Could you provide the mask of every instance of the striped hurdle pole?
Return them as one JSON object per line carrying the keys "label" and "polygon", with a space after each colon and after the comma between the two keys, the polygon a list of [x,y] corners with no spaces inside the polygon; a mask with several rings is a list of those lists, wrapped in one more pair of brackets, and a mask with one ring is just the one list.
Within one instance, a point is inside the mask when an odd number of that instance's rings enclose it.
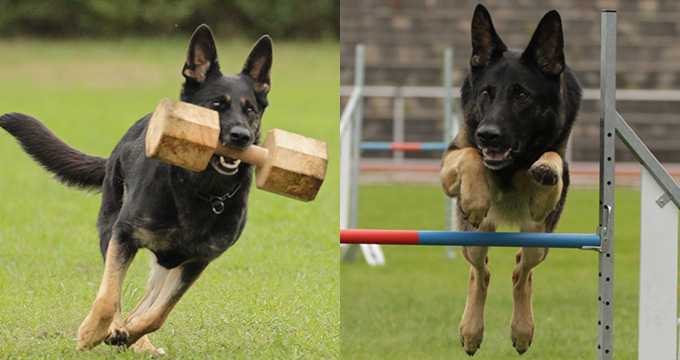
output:
{"label": "striped hurdle pole", "polygon": [[474,246],[513,247],[538,247],[557,248],[590,249],[598,250],[600,246],[600,238],[597,234],[581,233],[531,233],[501,232],[470,232],[448,231],[398,230],[364,229],[345,229],[340,231],[340,242],[347,244],[411,245]]}

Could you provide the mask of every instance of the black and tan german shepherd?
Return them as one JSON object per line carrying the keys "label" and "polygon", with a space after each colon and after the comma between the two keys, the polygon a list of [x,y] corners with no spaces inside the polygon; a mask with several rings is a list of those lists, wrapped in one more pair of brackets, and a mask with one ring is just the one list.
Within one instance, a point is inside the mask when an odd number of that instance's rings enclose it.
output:
{"label": "black and tan german shepherd", "polygon": [[[150,115],[143,117],[130,128],[107,159],[87,155],[66,145],[36,119],[22,114],[13,113],[0,116],[0,126],[16,137],[27,153],[65,184],[83,188],[101,190],[102,200],[98,221],[101,252],[105,262],[103,279],[91,310],[78,329],[77,349],[89,349],[104,341],[111,345],[131,346],[134,350],[158,354],[163,352],[151,344],[147,335],[160,328],[174,306],[211,261],[216,258],[237,241],[246,223],[247,205],[252,173],[251,166],[236,160],[215,156],[207,170],[195,173],[145,157],[145,134]],[[250,53],[241,72],[235,76],[223,76],[220,70],[214,38],[209,26],[201,25],[193,32],[182,74],[185,79],[181,92],[181,100],[218,111],[221,127],[220,142],[227,147],[241,148],[258,143],[261,118],[268,104],[267,97],[271,85],[272,45],[270,37],[265,35],[257,41]],[[129,266],[139,248],[149,249],[155,257],[146,295],[124,320],[121,315],[121,285]]]}
{"label": "black and tan german shepherd", "polygon": [[[541,20],[528,45],[523,51],[509,50],[495,31],[489,12],[480,4],[474,12],[471,28],[472,50],[469,73],[463,83],[461,91],[464,123],[444,154],[440,176],[445,194],[458,199],[458,230],[477,231],[495,231],[497,225],[504,224],[518,225],[521,231],[538,232],[553,232],[565,203],[569,181],[568,166],[564,159],[565,148],[580,105],[581,89],[573,73],[565,64],[563,35],[561,19],[557,11],[550,11]],[[468,354],[473,355],[480,346],[483,335],[483,311],[490,276],[486,247],[464,247],[463,254],[471,265],[468,295],[459,330],[461,343]],[[528,349],[532,341],[534,330],[531,296],[531,270],[546,258],[546,248],[522,248],[516,256],[516,267],[512,275],[514,304],[511,325],[511,339],[516,350],[521,354]]]}

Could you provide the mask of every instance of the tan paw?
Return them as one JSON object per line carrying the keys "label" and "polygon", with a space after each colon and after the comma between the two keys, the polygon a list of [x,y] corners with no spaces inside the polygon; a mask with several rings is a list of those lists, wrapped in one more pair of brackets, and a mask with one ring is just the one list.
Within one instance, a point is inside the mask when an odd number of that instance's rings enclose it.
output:
{"label": "tan paw", "polygon": [[96,346],[106,339],[109,333],[110,320],[108,321],[97,319],[90,313],[82,323],[79,328],[77,338],[77,344],[76,349],[80,351],[88,350]]}
{"label": "tan paw", "polygon": [[481,346],[483,338],[484,327],[482,322],[468,321],[470,322],[462,322],[459,328],[459,336],[460,342],[463,347],[464,351],[470,356],[474,355]]}
{"label": "tan paw", "polygon": [[135,351],[133,352],[147,354],[155,357],[162,356],[166,355],[164,349],[155,347],[151,342],[148,335],[142,337],[136,342],[129,347]]}
{"label": "tan paw", "polygon": [[536,184],[544,186],[554,186],[558,183],[559,177],[559,173],[548,164],[546,163],[542,163],[538,161],[532,165],[529,170],[529,174],[531,175],[531,178]]}
{"label": "tan paw", "polygon": [[464,219],[474,227],[478,228],[487,215],[491,206],[491,196],[488,185],[484,177],[480,178],[472,175],[464,174],[462,179],[461,190],[458,203]]}
{"label": "tan paw", "polygon": [[513,346],[520,355],[524,353],[528,350],[532,343],[533,336],[534,330],[534,325],[532,321],[525,321],[513,320],[511,327],[511,338]]}

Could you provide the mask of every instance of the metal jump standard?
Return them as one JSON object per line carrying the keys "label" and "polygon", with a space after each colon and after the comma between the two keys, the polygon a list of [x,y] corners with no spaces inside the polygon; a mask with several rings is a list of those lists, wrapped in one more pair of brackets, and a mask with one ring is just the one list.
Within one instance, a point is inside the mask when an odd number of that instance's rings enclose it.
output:
{"label": "metal jump standard", "polygon": [[[680,187],[618,112],[616,106],[616,33],[617,15],[615,11],[605,10],[601,14],[600,130],[599,225],[595,233],[573,234],[551,233],[495,233],[473,232],[374,230],[349,229],[349,215],[356,215],[356,209],[350,209],[348,201],[349,178],[341,175],[341,220],[340,243],[347,244],[449,245],[470,246],[554,247],[597,250],[599,258],[599,285],[597,302],[599,306],[597,353],[600,360],[614,359],[613,341],[614,323],[613,313],[615,302],[613,289],[615,249],[614,225],[615,205],[614,196],[615,182],[614,175],[616,134],[627,145],[642,166],[641,179],[640,281],[638,347],[639,359],[678,359],[677,343],[678,251],[678,208],[680,204]],[[341,139],[343,146],[351,144],[350,134],[356,134],[356,128],[361,126],[360,121],[350,122],[352,115],[361,117],[361,92],[356,87],[347,105],[350,110],[343,113],[341,124]],[[347,174],[352,167],[350,161],[358,161],[356,142],[354,154],[346,153],[350,147],[342,147],[341,174]]]}

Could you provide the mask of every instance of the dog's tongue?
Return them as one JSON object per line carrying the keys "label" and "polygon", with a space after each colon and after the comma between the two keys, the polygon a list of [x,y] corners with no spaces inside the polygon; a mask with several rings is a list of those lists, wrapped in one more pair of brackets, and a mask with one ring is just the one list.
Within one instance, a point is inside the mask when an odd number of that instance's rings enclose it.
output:
{"label": "dog's tongue", "polygon": [[483,151],[484,158],[488,160],[497,161],[501,161],[507,159],[510,153],[511,149],[504,150],[492,149],[485,148]]}

